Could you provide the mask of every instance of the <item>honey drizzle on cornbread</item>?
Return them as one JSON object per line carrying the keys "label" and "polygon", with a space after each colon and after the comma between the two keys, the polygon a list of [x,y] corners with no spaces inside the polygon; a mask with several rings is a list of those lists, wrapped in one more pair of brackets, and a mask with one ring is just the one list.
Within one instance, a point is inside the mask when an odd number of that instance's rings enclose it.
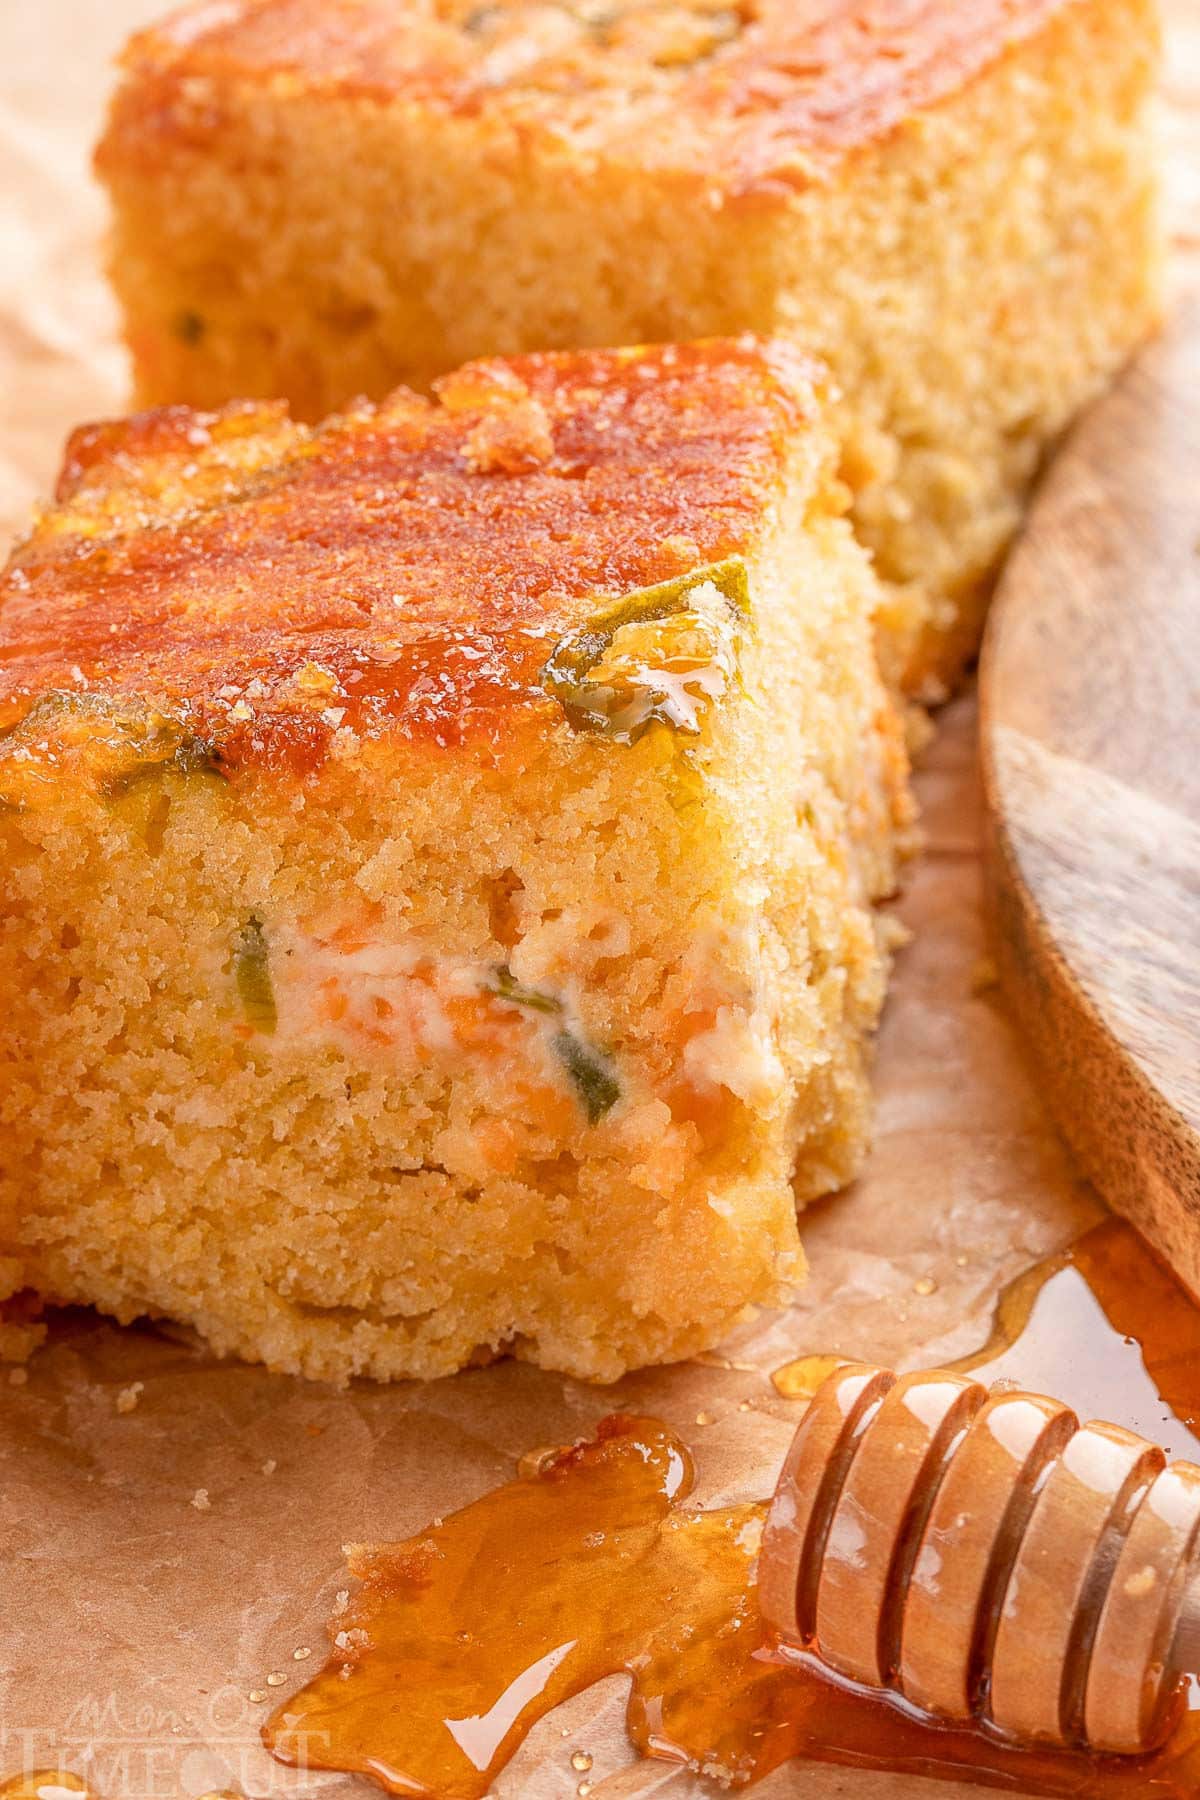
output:
{"label": "honey drizzle on cornbread", "polygon": [[[740,1784],[753,1782],[793,1756],[971,1780],[1039,1795],[1186,1800],[1200,1784],[1200,1714],[1190,1712],[1156,1755],[1131,1760],[1019,1750],[981,1732],[931,1726],[899,1704],[840,1683],[803,1658],[781,1655],[767,1642],[754,1597],[754,1566],[765,1507],[753,1504],[696,1512],[685,1505],[694,1480],[690,1453],[675,1434],[659,1421],[616,1416],[603,1422],[595,1440],[528,1461],[522,1476],[402,1545],[351,1553],[351,1568],[363,1584],[334,1626],[334,1655],[313,1681],[275,1713],[263,1736],[283,1761],[369,1773],[394,1792],[450,1800],[480,1800],[538,1717],[606,1675],[626,1671],[634,1678],[626,1722],[632,1743],[644,1754],[688,1764]],[[1200,1312],[1129,1228],[1114,1220],[1022,1277],[1001,1297],[993,1340],[961,1365],[984,1377],[1063,1388],[1065,1355],[1080,1375],[1100,1371],[1118,1405],[1139,1413],[1127,1422],[1149,1430],[1171,1408],[1176,1452],[1200,1449],[1190,1430],[1200,1421]]]}
{"label": "honey drizzle on cornbread", "polygon": [[[437,405],[401,389],[380,407],[359,406],[314,429],[292,422],[281,405],[238,403],[212,414],[171,407],[75,432],[56,498],[0,578],[0,761],[53,759],[65,734],[79,739],[97,707],[139,715],[121,728],[194,742],[228,776],[263,768],[304,776],[327,762],[341,733],[369,741],[385,735],[433,751],[469,743],[511,757],[561,726],[563,714],[541,679],[557,642],[628,596],[752,550],[778,479],[779,446],[804,422],[809,365],[798,355],[742,342],[473,364],[440,383]],[[529,425],[530,408],[544,421],[545,442]],[[650,455],[657,477],[641,479]]]}

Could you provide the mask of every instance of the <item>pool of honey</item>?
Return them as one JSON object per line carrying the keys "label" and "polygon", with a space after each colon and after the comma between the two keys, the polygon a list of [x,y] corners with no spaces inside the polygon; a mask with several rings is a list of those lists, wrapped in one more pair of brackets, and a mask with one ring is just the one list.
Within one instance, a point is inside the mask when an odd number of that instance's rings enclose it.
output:
{"label": "pool of honey", "polygon": [[[1149,1758],[1102,1758],[1015,1749],[982,1732],[934,1726],[895,1703],[837,1682],[803,1659],[787,1659],[767,1641],[755,1599],[755,1561],[766,1505],[697,1510],[687,1505],[694,1474],[688,1450],[666,1425],[654,1420],[614,1415],[597,1434],[402,1544],[355,1551],[349,1564],[360,1585],[332,1627],[334,1652],[315,1678],[277,1711],[263,1732],[268,1748],[288,1763],[368,1773],[396,1794],[479,1800],[537,1718],[606,1675],[624,1671],[633,1676],[626,1726],[637,1749],[746,1785],[793,1757],[963,1779],[1031,1794],[1179,1800],[1200,1793],[1200,1712],[1185,1712],[1168,1744]],[[1106,1417],[1146,1433],[1175,1456],[1200,1457],[1200,1311],[1129,1227],[1111,1220],[1004,1291],[989,1345],[957,1366],[980,1378],[1052,1392],[1087,1417]],[[823,1354],[777,1372],[776,1389],[801,1401],[836,1359]]]}
{"label": "pool of honey", "polygon": [[0,1800],[71,1800],[71,1796],[79,1796],[79,1800],[97,1800],[85,1780],[74,1772],[60,1769],[36,1769],[11,1775],[0,1781]]}

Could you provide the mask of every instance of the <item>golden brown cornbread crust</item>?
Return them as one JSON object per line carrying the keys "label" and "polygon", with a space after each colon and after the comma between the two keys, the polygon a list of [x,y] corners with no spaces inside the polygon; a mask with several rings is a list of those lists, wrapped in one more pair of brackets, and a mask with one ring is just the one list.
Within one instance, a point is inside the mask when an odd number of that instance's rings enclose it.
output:
{"label": "golden brown cornbread crust", "polygon": [[113,116],[100,165],[125,153],[154,156],[156,139],[196,127],[182,90],[187,82],[260,83],[291,99],[333,97],[429,108],[476,122],[502,142],[518,140],[564,160],[600,157],[649,172],[691,176],[713,191],[740,198],[775,196],[826,177],[831,163],[961,89],[981,70],[1080,0],[923,0],[828,0],[813,6],[791,0],[688,0],[678,5],[616,0],[590,5],[486,3],[458,0],[399,6],[392,0],[242,0],[215,7],[202,0],[131,40],[122,61],[129,80]]}
{"label": "golden brown cornbread crust", "polygon": [[297,414],[315,418],[357,391],[380,396],[401,380],[420,388],[469,358],[561,346],[697,339],[742,331],[788,336],[827,361],[844,396],[841,425],[858,529],[888,586],[880,639],[891,671],[922,693],[943,691],[976,648],[989,584],[1046,449],[1158,318],[1161,248],[1149,106],[1158,60],[1157,0],[987,0],[765,7],[494,4],[443,10],[267,1],[187,12],[132,46],[97,163],[116,206],[111,261],[141,398],[208,405],[246,394],[288,395]]}
{"label": "golden brown cornbread crust", "polygon": [[[850,1177],[867,1142],[869,1039],[883,996],[888,953],[870,903],[891,890],[910,812],[901,734],[873,657],[874,580],[847,526],[828,418],[802,358],[745,341],[687,349],[537,358],[461,370],[431,403],[403,393],[308,430],[275,407],[160,413],[75,434],[61,491],[9,565],[0,628],[0,1289],[188,1321],[218,1348],[319,1377],[435,1375],[501,1351],[599,1379],[713,1343],[750,1305],[782,1299],[802,1270],[794,1205]],[[28,1297],[0,1348],[29,1344]],[[655,711],[626,726],[626,705],[656,692]]]}
{"label": "golden brown cornbread crust", "polygon": [[[561,711],[538,680],[553,641],[615,597],[754,549],[793,439],[802,447],[817,413],[816,367],[790,348],[741,342],[528,357],[471,366],[442,381],[435,401],[401,390],[378,407],[364,404],[315,428],[290,421],[285,404],[233,404],[214,414],[176,407],[78,429],[69,441],[55,506],[14,553],[0,586],[0,730],[12,727],[47,692],[136,694],[185,719],[231,770],[260,763],[314,768],[336,730],[396,737],[434,751],[469,742],[500,748],[561,726]],[[333,677],[333,686],[307,691],[296,676],[316,662]],[[253,722],[239,717],[234,704],[253,682]]]}

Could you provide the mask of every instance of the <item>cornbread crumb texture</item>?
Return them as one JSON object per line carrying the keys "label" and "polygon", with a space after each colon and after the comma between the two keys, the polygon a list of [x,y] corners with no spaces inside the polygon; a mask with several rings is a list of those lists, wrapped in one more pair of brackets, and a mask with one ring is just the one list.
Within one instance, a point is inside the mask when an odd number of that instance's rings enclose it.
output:
{"label": "cornbread crumb texture", "polygon": [[[47,1328],[40,1316],[43,1307],[35,1294],[24,1290],[25,1272],[23,1261],[13,1255],[0,1254],[0,1364],[23,1364],[45,1339]],[[17,1378],[19,1371],[14,1368],[11,1372],[14,1385],[21,1385]]]}
{"label": "cornbread crumb texture", "polygon": [[867,1045],[882,997],[886,956],[870,902],[890,890],[910,816],[902,736],[872,653],[876,582],[847,525],[826,406],[797,354],[742,340],[685,349],[525,358],[460,370],[433,402],[403,393],[308,428],[273,406],[155,413],[75,435],[59,494],[8,567],[0,616],[0,977],[11,1000],[0,1028],[0,1233],[7,1290],[183,1319],[221,1349],[322,1377],[432,1375],[505,1351],[600,1379],[713,1342],[749,1305],[782,1298],[801,1270],[791,1177],[805,1198],[849,1177],[867,1136]]}
{"label": "cornbread crumb texture", "polygon": [[453,4],[398,9],[379,0],[246,0],[186,11],[131,44],[97,164],[115,202],[112,268],[143,397],[209,404],[240,394],[287,394],[301,413],[316,417],[358,390],[380,396],[398,379],[422,387],[467,357],[564,345],[680,340],[747,329],[792,334],[829,361],[845,394],[843,471],[857,491],[856,519],[889,586],[882,633],[889,663],[918,688],[952,674],[976,644],[987,583],[1045,448],[1151,324],[1158,308],[1158,238],[1147,106],[1159,52],[1155,0],[848,1],[817,9],[771,0],[752,6]]}

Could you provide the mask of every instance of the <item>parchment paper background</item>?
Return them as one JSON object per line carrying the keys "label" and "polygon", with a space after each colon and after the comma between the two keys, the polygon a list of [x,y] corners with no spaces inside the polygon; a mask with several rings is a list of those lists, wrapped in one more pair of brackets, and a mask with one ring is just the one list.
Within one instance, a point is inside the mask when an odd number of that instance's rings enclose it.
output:
{"label": "parchment paper background", "polygon": [[[366,1800],[374,1785],[338,1776],[293,1777],[257,1748],[257,1725],[324,1653],[323,1623],[341,1583],[341,1543],[404,1536],[508,1477],[525,1448],[572,1438],[614,1407],[660,1413],[693,1443],[704,1502],[766,1495],[797,1415],[770,1387],[767,1372],[792,1356],[830,1348],[906,1365],[933,1362],[982,1342],[997,1286],[1097,1216],[1037,1102],[994,989],[982,989],[974,707],[969,695],[946,712],[919,781],[929,847],[897,909],[917,935],[901,960],[879,1047],[878,1142],[866,1179],[804,1221],[813,1277],[794,1311],[765,1319],[726,1352],[738,1367],[690,1364],[594,1390],[509,1363],[423,1386],[332,1391],[213,1360],[168,1335],[117,1329],[85,1313],[64,1316],[23,1380],[0,1371],[0,1779],[25,1761],[87,1773],[104,1800],[172,1800],[216,1790]],[[74,422],[123,408],[126,374],[98,264],[104,210],[86,172],[116,49],[128,31],[160,11],[160,0],[0,0],[0,541],[52,482],[63,437]],[[718,1791],[665,1764],[632,1765],[622,1726],[626,1682],[613,1678],[543,1722],[495,1786],[505,1800],[568,1800],[579,1783],[568,1754],[581,1745],[593,1754],[592,1800],[652,1794],[678,1800]],[[1173,36],[1166,127],[1182,279],[1200,256],[1200,0],[1170,0]],[[795,1763],[754,1790],[761,1799],[952,1800],[977,1789]],[[142,1382],[133,1411],[118,1396]]]}

